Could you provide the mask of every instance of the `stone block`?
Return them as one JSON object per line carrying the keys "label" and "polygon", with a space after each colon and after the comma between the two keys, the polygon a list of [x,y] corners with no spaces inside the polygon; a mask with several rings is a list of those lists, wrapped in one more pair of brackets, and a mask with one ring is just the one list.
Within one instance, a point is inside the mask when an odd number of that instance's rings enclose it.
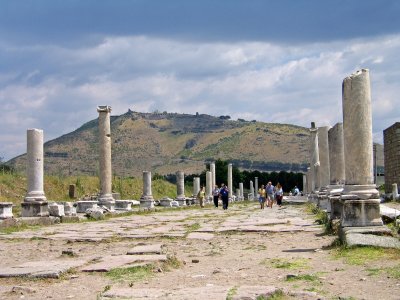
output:
{"label": "stone block", "polygon": [[64,210],[64,205],[56,204],[57,203],[52,203],[48,205],[48,207],[49,215],[52,216],[56,217],[60,217],[65,215]]}
{"label": "stone block", "polygon": [[112,193],[112,196],[114,200],[121,200],[121,196],[120,193]]}
{"label": "stone block", "polygon": [[130,200],[115,200],[115,210],[130,211],[132,210],[132,201]]}
{"label": "stone block", "polygon": [[341,227],[351,227],[374,226],[379,226],[383,225],[380,213],[380,199],[371,199],[367,200],[342,200]]}
{"label": "stone block", "polygon": [[166,197],[163,198],[159,201],[160,205],[160,206],[165,207],[171,207],[171,203],[173,200],[173,199]]}
{"label": "stone block", "polygon": [[11,218],[13,217],[12,208],[13,203],[11,202],[0,202],[0,219],[6,219]]}
{"label": "stone block", "polygon": [[87,200],[89,201],[77,201],[76,203],[77,205],[76,209],[77,213],[86,213],[87,208],[88,209],[97,208],[99,202],[95,201]]}
{"label": "stone block", "polygon": [[77,212],[76,206],[71,202],[63,202],[64,208],[64,212],[65,216],[76,216]]}
{"label": "stone block", "polygon": [[95,208],[91,208],[87,209],[85,213],[86,213],[87,216],[96,220],[99,220],[104,219],[104,213],[102,208],[96,207]]}
{"label": "stone block", "polygon": [[400,241],[398,238],[391,236],[392,232],[387,227],[383,226],[373,226],[371,227],[347,227],[341,228],[340,233],[340,237],[343,242],[348,246],[371,246],[387,248],[395,248],[400,249]]}
{"label": "stone block", "polygon": [[48,206],[48,202],[46,201],[39,201],[35,202],[22,202],[21,205],[21,216],[24,217],[45,217],[49,216]]}
{"label": "stone block", "polygon": [[76,198],[77,198],[76,188],[75,184],[70,184],[69,187],[69,198],[73,199]]}

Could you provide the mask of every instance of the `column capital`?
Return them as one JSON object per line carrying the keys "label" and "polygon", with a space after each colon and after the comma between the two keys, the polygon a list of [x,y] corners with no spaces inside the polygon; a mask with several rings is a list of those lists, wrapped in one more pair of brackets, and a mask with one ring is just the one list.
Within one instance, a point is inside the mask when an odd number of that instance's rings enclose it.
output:
{"label": "column capital", "polygon": [[111,113],[112,109],[111,106],[105,105],[101,106],[99,106],[98,105],[97,110],[99,113],[104,112]]}

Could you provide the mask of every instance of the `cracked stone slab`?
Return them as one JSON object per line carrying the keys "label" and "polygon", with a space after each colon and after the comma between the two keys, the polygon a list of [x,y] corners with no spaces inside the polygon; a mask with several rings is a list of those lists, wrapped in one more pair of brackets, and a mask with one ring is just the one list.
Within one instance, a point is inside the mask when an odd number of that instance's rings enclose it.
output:
{"label": "cracked stone slab", "polygon": [[142,263],[162,262],[167,260],[167,255],[119,255],[117,256],[107,256],[101,259],[101,261],[91,265],[83,267],[80,271],[87,272],[107,272],[115,268],[128,267],[134,266],[131,264]]}
{"label": "cracked stone slab", "polygon": [[229,291],[229,287],[225,287],[210,285],[201,287],[197,287],[185,288],[169,290],[153,288],[142,288],[138,289],[132,288],[115,288],[113,287],[108,291],[102,294],[102,297],[106,298],[129,299],[148,299],[146,300],[153,299],[178,300],[202,300],[206,299],[221,300],[225,300]]}
{"label": "cracked stone slab", "polygon": [[162,254],[162,250],[163,244],[155,244],[151,245],[138,245],[129,250],[128,249],[127,255],[131,255],[150,254]]}
{"label": "cracked stone slab", "polygon": [[201,232],[192,232],[188,234],[187,239],[195,239],[206,240],[210,240],[214,238],[214,234]]}
{"label": "cracked stone slab", "polygon": [[85,264],[87,262],[83,260],[56,260],[52,261],[39,261],[27,262],[16,266],[8,267],[0,267],[0,277],[4,278],[7,277],[18,277],[41,278],[59,278],[61,274],[62,274],[73,268],[79,267]]}

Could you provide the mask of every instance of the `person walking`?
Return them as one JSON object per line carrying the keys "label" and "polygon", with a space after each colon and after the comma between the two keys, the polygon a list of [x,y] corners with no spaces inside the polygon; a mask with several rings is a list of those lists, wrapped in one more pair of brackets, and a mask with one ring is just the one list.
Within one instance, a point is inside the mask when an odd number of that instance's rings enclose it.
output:
{"label": "person walking", "polygon": [[213,199],[215,208],[218,208],[218,204],[220,195],[220,188],[219,190],[218,185],[215,185],[214,189],[213,190]]}
{"label": "person walking", "polygon": [[276,186],[276,190],[275,192],[277,204],[280,208],[282,204],[283,194],[283,189],[280,183],[278,182]]}
{"label": "person walking", "polygon": [[267,207],[273,208],[272,207],[274,199],[274,186],[273,186],[271,181],[269,181],[266,187],[267,199]]}
{"label": "person walking", "polygon": [[205,189],[204,186],[202,186],[197,195],[197,199],[199,200],[200,207],[203,208],[204,208],[205,193]]}
{"label": "person walking", "polygon": [[229,190],[227,186],[223,184],[222,182],[221,187],[219,194],[222,200],[223,205],[223,209],[226,210],[228,209],[229,194]]}
{"label": "person walking", "polygon": [[263,184],[262,186],[261,184],[261,188],[258,191],[259,195],[260,209],[264,209],[266,198],[266,191]]}

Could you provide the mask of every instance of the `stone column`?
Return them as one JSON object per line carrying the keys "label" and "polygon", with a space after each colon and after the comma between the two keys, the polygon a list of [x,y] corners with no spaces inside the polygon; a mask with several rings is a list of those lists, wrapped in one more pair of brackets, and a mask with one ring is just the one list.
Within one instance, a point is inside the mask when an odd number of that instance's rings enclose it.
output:
{"label": "stone column", "polygon": [[193,195],[195,198],[200,190],[200,177],[194,177],[193,180]]}
{"label": "stone column", "polygon": [[399,198],[398,189],[397,183],[393,183],[392,186],[392,194],[393,200],[397,200]]}
{"label": "stone column", "polygon": [[229,195],[229,199],[232,199],[233,193],[233,186],[232,169],[232,165],[230,162],[228,165],[228,181]]}
{"label": "stone column", "polygon": [[213,190],[216,184],[216,177],[215,162],[214,162],[210,164],[210,169],[212,176],[212,182],[211,186]]}
{"label": "stone column", "polygon": [[319,160],[318,139],[318,132],[314,122],[311,122],[310,135],[310,159],[311,181],[311,186],[312,190],[309,192],[311,193],[319,189],[319,181],[318,168],[320,163]]}
{"label": "stone column", "polygon": [[243,183],[239,183],[240,197],[240,199],[238,200],[243,201],[244,199],[244,194]]}
{"label": "stone column", "polygon": [[212,173],[211,171],[207,171],[206,174],[206,199],[207,201],[211,199],[212,195]]}
{"label": "stone column", "polygon": [[37,129],[27,129],[27,184],[28,182],[27,193],[21,206],[22,210],[21,213],[22,217],[26,217],[49,216],[47,199],[44,192],[43,183],[44,170],[43,163],[43,130]]}
{"label": "stone column", "polygon": [[304,174],[302,175],[303,179],[303,195],[306,195],[307,191],[307,178],[306,174]]}
{"label": "stone column", "polygon": [[309,167],[308,166],[306,175],[307,179],[307,194],[310,194],[312,191],[312,184],[311,171],[311,167]]}
{"label": "stone column", "polygon": [[99,134],[99,139],[100,153],[99,157],[100,167],[100,181],[101,189],[100,194],[98,198],[99,204],[107,207],[113,211],[115,206],[115,201],[112,194],[112,172],[111,149],[111,139],[110,118],[111,106],[98,106],[97,110],[99,114],[98,122]]}
{"label": "stone column", "polygon": [[318,140],[318,149],[320,166],[319,167],[319,186],[320,190],[326,188],[330,183],[330,170],[329,153],[328,132],[330,128],[330,127],[326,126],[324,127],[318,127],[318,134],[317,132]]}
{"label": "stone column", "polygon": [[341,212],[342,208],[340,198],[345,180],[344,154],[343,133],[343,123],[337,123],[328,131],[329,149],[330,171],[330,184],[328,189],[329,193],[328,197],[331,209],[330,214],[330,219],[337,219],[341,217]]}
{"label": "stone column", "polygon": [[255,199],[255,195],[254,190],[253,181],[250,181],[250,198],[249,196],[248,200],[253,200]]}
{"label": "stone column", "polygon": [[255,177],[255,185],[254,189],[255,189],[254,193],[254,197],[257,201],[258,199],[258,189],[259,191],[258,182],[258,177]]}
{"label": "stone column", "polygon": [[154,199],[152,195],[152,181],[151,172],[149,171],[143,171],[143,193],[140,199],[140,208],[143,209],[153,209],[154,207]]}
{"label": "stone column", "polygon": [[186,204],[186,199],[184,189],[184,172],[182,171],[177,171],[176,174],[177,193],[177,197],[176,200],[179,204],[179,206],[185,206]]}
{"label": "stone column", "polygon": [[344,143],[345,177],[346,182],[341,198],[343,206],[341,217],[341,227],[358,227],[378,225],[383,225],[380,214],[380,206],[379,193],[375,186],[373,178],[373,156],[371,98],[369,72],[367,69],[363,69],[343,79],[343,123]]}

